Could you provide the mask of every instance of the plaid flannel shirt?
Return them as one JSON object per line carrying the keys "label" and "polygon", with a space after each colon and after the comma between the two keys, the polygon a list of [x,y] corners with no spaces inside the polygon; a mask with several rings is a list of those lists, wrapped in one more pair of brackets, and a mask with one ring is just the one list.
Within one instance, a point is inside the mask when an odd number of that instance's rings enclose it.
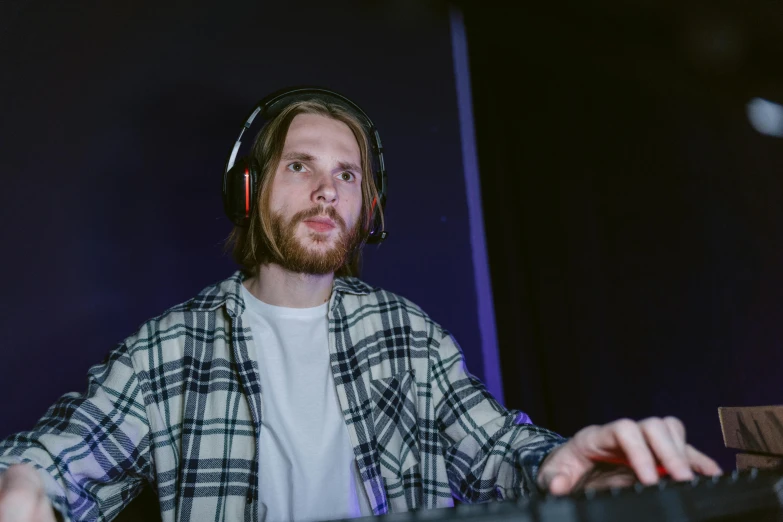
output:
{"label": "plaid flannel shirt", "polygon": [[[87,392],[67,394],[52,406],[32,431],[17,434],[0,442],[0,470],[16,462],[32,462],[44,475],[53,504],[65,520],[110,520],[149,482],[157,491],[163,521],[259,521],[258,443],[262,412],[259,376],[250,329],[242,323],[241,271],[228,279],[209,287],[194,298],[149,321],[89,371]],[[452,494],[468,503],[523,496],[534,490],[538,465],[550,450],[564,441],[559,435],[531,424],[524,413],[505,410],[465,368],[462,353],[452,337],[411,302],[353,278],[335,279],[328,309],[330,362],[336,389],[367,496],[375,514],[453,505]]]}

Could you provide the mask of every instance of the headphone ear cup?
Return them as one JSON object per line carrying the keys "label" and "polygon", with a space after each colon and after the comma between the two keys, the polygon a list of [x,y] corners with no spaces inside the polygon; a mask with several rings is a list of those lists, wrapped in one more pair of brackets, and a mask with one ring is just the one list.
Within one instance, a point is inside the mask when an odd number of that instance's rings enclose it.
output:
{"label": "headphone ear cup", "polygon": [[381,214],[380,210],[385,208],[386,198],[384,194],[380,194],[380,203],[379,205],[377,198],[372,201],[372,211],[370,219],[370,227],[368,236],[366,242],[370,244],[378,244],[385,240],[388,234],[383,228],[383,224],[380,216]]}
{"label": "headphone ear cup", "polygon": [[248,226],[256,204],[258,180],[258,169],[255,162],[252,158],[242,157],[237,159],[231,169],[224,173],[223,182],[223,203],[225,213],[234,224],[241,227]]}

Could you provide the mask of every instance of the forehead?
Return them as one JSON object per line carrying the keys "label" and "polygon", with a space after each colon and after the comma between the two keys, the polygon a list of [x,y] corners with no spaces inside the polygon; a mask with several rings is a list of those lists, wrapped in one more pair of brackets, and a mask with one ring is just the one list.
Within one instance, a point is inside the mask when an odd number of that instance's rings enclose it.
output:
{"label": "forehead", "polygon": [[359,145],[352,131],[344,122],[325,116],[317,114],[298,114],[292,120],[286,136],[284,147],[284,152],[295,151],[317,153],[333,156],[347,156],[358,162],[360,155]]}

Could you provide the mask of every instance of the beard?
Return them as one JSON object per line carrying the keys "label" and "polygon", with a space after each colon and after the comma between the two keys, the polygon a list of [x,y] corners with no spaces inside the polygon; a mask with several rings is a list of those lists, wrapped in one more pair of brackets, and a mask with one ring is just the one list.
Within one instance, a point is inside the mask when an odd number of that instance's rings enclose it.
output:
{"label": "beard", "polygon": [[[347,262],[350,255],[360,244],[360,219],[352,229],[348,230],[345,222],[333,207],[315,207],[297,213],[286,222],[281,214],[273,214],[271,225],[274,239],[282,255],[281,260],[275,255],[273,261],[288,271],[314,275],[323,275],[335,272]],[[302,221],[321,215],[328,217],[334,221],[340,231],[332,247],[326,250],[317,250],[306,246],[296,235],[296,229]],[[315,244],[326,244],[329,240],[328,234],[312,231],[308,233],[310,241]]]}

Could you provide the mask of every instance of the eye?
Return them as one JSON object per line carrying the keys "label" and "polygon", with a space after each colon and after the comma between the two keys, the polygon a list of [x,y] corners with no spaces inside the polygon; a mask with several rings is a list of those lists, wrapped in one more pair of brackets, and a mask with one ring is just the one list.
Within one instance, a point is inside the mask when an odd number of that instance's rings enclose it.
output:
{"label": "eye", "polygon": [[341,180],[349,182],[355,180],[355,176],[352,172],[348,171],[343,171],[339,176]]}
{"label": "eye", "polygon": [[295,162],[288,165],[287,168],[290,171],[298,173],[306,172],[307,170],[303,163],[299,162]]}

